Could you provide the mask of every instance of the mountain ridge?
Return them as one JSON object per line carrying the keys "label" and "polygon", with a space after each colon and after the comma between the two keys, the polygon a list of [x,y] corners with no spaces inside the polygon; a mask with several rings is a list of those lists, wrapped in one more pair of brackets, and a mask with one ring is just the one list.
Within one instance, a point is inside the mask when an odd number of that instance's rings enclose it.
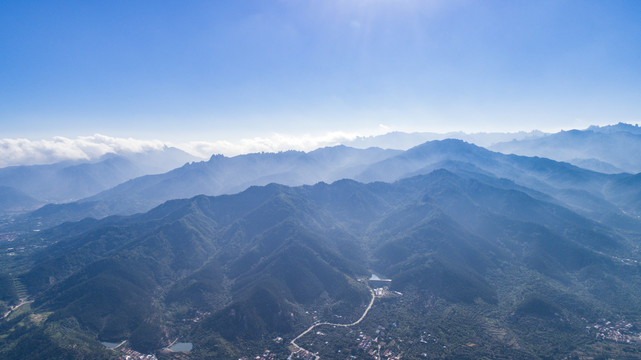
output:
{"label": "mountain ridge", "polygon": [[560,161],[565,161],[597,170],[606,170],[612,173],[622,172],[635,173],[641,172],[641,162],[635,157],[629,155],[641,152],[641,131],[637,125],[620,123],[615,125],[603,126],[592,126],[584,130],[577,130],[563,131],[534,139],[528,139],[514,140],[490,145],[490,149],[504,153],[511,153],[530,156],[536,155]]}

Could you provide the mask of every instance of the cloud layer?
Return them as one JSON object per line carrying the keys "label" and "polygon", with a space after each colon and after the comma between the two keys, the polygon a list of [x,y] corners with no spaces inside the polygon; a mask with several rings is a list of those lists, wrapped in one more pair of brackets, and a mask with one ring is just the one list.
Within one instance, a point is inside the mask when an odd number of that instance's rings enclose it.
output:
{"label": "cloud layer", "polygon": [[72,139],[64,137],[55,137],[50,139],[32,140],[20,138],[16,139],[0,139],[0,167],[16,165],[48,164],[68,160],[94,160],[107,153],[117,153],[117,154],[155,150],[160,150],[166,145],[162,142],[155,140],[150,141],[130,138],[116,138],[97,134],[92,136],[85,136]]}
{"label": "cloud layer", "polygon": [[346,141],[352,140],[361,135],[339,132],[331,132],[320,135],[312,135],[308,134],[300,135],[294,135],[274,134],[268,137],[255,137],[242,139],[236,142],[226,141],[197,141],[174,145],[177,147],[196,156],[207,158],[214,154],[223,154],[228,156],[232,156],[246,153],[263,152],[274,152],[290,150],[310,151],[321,147],[337,145]]}
{"label": "cloud layer", "polygon": [[[143,140],[131,138],[117,138],[98,134],[91,136],[84,136],[75,138],[57,137],[49,139],[34,140],[24,139],[0,139],[0,167],[19,165],[49,164],[61,161],[72,160],[79,160],[90,161],[95,160],[108,153],[122,154],[144,152],[154,150],[161,150],[165,147],[175,147],[200,158],[207,159],[213,154],[221,154],[229,156],[255,152],[273,152],[291,150],[311,151],[320,147],[336,145],[354,139],[359,136],[373,134],[357,134],[341,132],[331,132],[319,135],[294,135],[274,134],[268,137],[260,137],[246,138],[235,142],[223,140],[215,141],[194,141],[182,143],[175,143],[158,140]],[[389,129],[381,125],[378,132],[383,132]]]}

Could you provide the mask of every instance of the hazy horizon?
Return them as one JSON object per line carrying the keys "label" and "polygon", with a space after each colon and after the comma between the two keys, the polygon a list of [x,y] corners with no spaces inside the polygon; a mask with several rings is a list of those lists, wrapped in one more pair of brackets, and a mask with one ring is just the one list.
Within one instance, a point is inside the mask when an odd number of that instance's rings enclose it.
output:
{"label": "hazy horizon", "polygon": [[[74,137],[56,136],[49,138],[32,139],[22,138],[5,138],[0,140],[0,167],[8,166],[49,164],[61,161],[93,161],[109,153],[121,154],[160,150],[169,147],[176,148],[205,161],[215,154],[230,156],[259,152],[275,152],[292,150],[301,151],[312,151],[319,148],[346,144],[354,147],[353,141],[397,133],[408,134],[430,134],[439,139],[449,134],[495,134],[488,132],[431,132],[395,130],[380,126],[378,130],[367,133],[351,133],[338,131],[321,134],[273,134],[263,137],[251,137],[234,140],[216,139],[212,140],[176,141],[157,139],[144,139],[129,137],[117,137],[100,134]],[[536,130],[513,132],[494,132],[498,134],[519,134],[550,133]],[[410,143],[400,149],[416,145]]]}
{"label": "hazy horizon", "polygon": [[[449,136],[456,137],[483,147],[487,147],[501,142],[528,137],[545,135],[570,130],[584,130],[590,127],[553,130],[532,129],[516,131],[472,132],[462,130],[446,132],[428,131],[408,131],[393,129],[380,124],[377,129],[367,132],[347,132],[337,131],[318,134],[285,134],[273,133],[268,136],[249,137],[229,140],[225,139],[205,139],[186,141],[174,141],[163,139],[149,139],[129,137],[118,137],[101,134],[74,137],[58,136],[37,139],[19,138],[8,138],[0,139],[0,167],[27,165],[42,165],[65,161],[95,161],[107,154],[124,154],[175,148],[183,151],[201,160],[207,160],[213,155],[235,156],[245,154],[261,152],[276,152],[293,150],[306,152],[329,146],[344,145],[360,148],[369,147],[369,141],[391,134],[424,135],[425,141],[443,139]],[[381,146],[385,148],[404,150],[419,144],[415,141],[406,140],[399,146]],[[611,126],[619,123],[601,125],[593,124],[589,126]]]}

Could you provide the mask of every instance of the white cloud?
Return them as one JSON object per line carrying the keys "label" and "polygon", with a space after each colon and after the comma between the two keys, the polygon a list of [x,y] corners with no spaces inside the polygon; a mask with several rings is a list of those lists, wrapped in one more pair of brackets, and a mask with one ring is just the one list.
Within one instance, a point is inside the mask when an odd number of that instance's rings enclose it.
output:
{"label": "white cloud", "polygon": [[56,137],[49,139],[34,140],[24,139],[0,139],[0,167],[19,165],[48,164],[68,160],[95,160],[108,153],[113,153],[117,154],[143,152],[151,150],[160,150],[167,146],[175,147],[200,158],[207,159],[214,154],[221,154],[229,156],[255,152],[274,152],[290,150],[310,151],[320,147],[333,146],[354,139],[359,136],[368,136],[380,134],[389,131],[389,127],[381,126],[373,132],[364,133],[330,132],[318,135],[307,134],[299,135],[273,134],[267,137],[256,137],[242,139],[234,142],[225,140],[211,141],[195,141],[180,143],[165,142],[160,140],[144,140],[129,138],[121,138],[111,137],[99,134],[74,138]]}
{"label": "white cloud", "polygon": [[338,145],[343,142],[356,139],[356,137],[370,134],[360,134],[341,132],[331,132],[319,135],[313,135],[309,134],[297,135],[274,134],[268,137],[258,137],[242,139],[236,142],[224,141],[215,141],[211,142],[203,141],[195,141],[175,146],[196,156],[207,158],[214,154],[223,154],[229,156],[257,152],[274,152],[290,150],[310,151],[321,147]]}
{"label": "white cloud", "polygon": [[97,134],[92,136],[85,136],[72,139],[64,137],[56,137],[49,139],[34,140],[24,139],[0,139],[0,167],[15,165],[47,164],[67,160],[94,160],[107,153],[116,153],[139,152],[163,148],[164,144],[156,140],[151,141],[128,138],[115,138]]}

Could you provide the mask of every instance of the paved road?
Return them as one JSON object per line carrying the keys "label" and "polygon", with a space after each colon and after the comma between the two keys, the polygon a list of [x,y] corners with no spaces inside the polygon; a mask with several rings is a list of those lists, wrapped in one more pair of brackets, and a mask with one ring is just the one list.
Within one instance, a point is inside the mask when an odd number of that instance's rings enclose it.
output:
{"label": "paved road", "polygon": [[[294,342],[298,341],[297,340],[313,330],[314,328],[319,326],[326,325],[344,327],[350,327],[359,324],[366,316],[373,305],[375,299],[375,295],[374,291],[370,288],[370,292],[372,296],[369,304],[360,318],[356,321],[352,323],[348,324],[341,324],[326,322],[322,322],[314,324],[306,330],[297,336],[297,337],[290,341],[290,344],[298,350],[293,352],[290,356],[300,351],[308,351]],[[321,357],[314,353],[315,360],[319,360]]]}

